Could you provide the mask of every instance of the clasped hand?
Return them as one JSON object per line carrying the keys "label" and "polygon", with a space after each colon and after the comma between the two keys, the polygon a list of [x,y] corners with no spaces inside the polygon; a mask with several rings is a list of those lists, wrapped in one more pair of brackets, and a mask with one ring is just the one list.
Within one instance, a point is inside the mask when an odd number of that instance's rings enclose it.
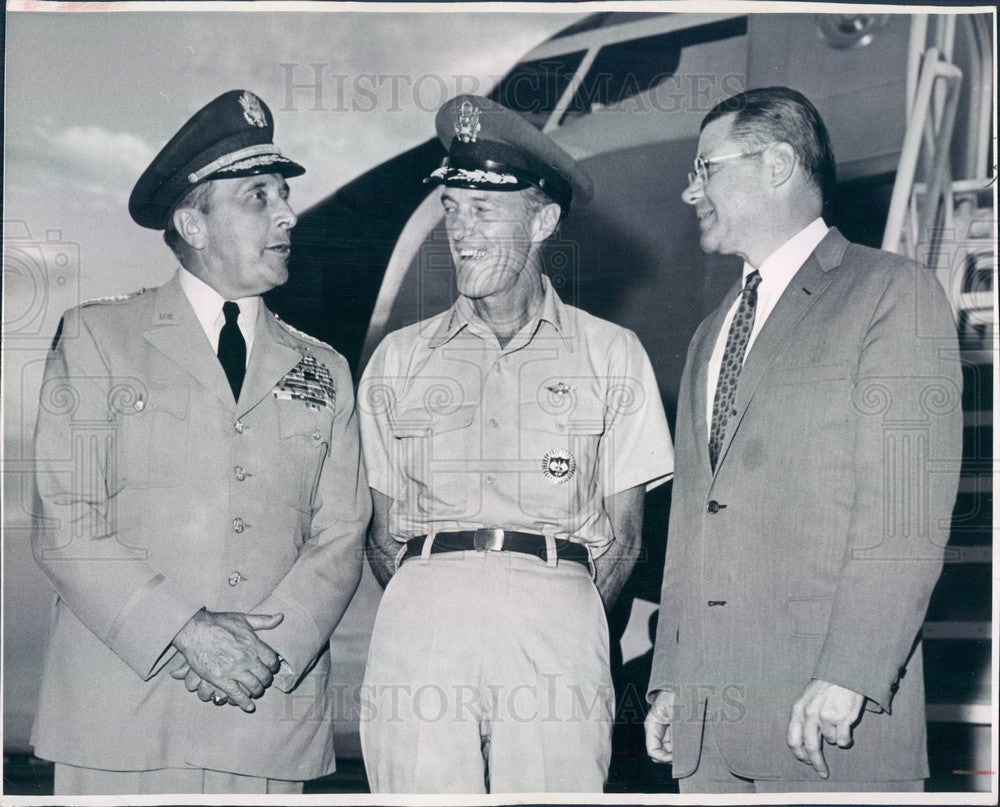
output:
{"label": "clasped hand", "polygon": [[228,702],[238,706],[246,712],[254,712],[253,699],[261,697],[280,667],[280,659],[277,653],[257,636],[257,631],[273,629],[283,621],[283,614],[264,615],[229,612],[212,612],[203,608],[189,620],[173,639],[173,646],[183,655],[185,663],[170,673],[173,678],[184,681],[186,688],[205,702],[212,700],[218,705]]}

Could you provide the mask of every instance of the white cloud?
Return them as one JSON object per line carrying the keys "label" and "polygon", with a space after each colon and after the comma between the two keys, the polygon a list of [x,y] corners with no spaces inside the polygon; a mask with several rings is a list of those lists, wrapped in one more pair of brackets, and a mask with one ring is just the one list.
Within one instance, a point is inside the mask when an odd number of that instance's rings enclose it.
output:
{"label": "white cloud", "polygon": [[126,132],[113,132],[99,126],[72,126],[49,137],[50,144],[62,152],[63,157],[82,166],[86,173],[108,176],[123,175],[130,177],[138,176],[150,162],[155,152],[150,146],[136,136]]}

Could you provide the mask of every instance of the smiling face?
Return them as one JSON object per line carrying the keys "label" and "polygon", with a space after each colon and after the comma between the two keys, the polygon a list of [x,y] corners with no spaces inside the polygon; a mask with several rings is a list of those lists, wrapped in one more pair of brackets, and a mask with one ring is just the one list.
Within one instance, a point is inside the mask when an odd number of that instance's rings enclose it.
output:
{"label": "smiling face", "polygon": [[207,212],[194,210],[182,211],[196,216],[194,231],[185,237],[197,252],[197,275],[227,299],[259,295],[286,282],[288,278],[287,266],[290,253],[290,231],[298,220],[288,204],[289,188],[283,177],[277,173],[242,178],[213,180]]}
{"label": "smiling face", "polygon": [[548,236],[537,224],[538,212],[529,208],[523,192],[489,191],[475,189],[445,188],[441,196],[445,226],[456,271],[456,280],[459,294],[471,299],[480,299],[504,293],[516,287],[523,274],[534,244]]}
{"label": "smiling face", "polygon": [[[762,154],[724,160],[708,167],[708,178],[703,182],[697,178],[682,192],[682,199],[695,207],[699,225],[701,247],[705,252],[738,255],[746,259],[752,248],[755,233],[759,231],[762,219],[767,213],[765,200],[766,192]],[[732,137],[731,128],[735,113],[711,121],[703,130],[699,139],[698,155],[710,163],[714,158],[756,151],[756,147],[747,144]]]}

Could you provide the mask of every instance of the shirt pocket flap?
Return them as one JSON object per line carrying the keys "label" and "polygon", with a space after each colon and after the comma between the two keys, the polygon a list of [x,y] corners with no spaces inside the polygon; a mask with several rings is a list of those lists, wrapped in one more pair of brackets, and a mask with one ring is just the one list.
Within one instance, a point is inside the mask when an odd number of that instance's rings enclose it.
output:
{"label": "shirt pocket flap", "polygon": [[404,409],[390,417],[390,429],[395,438],[408,438],[429,436],[433,434],[442,434],[469,427],[475,418],[476,405],[463,403],[453,406],[442,407],[437,410],[431,411],[426,407]]}

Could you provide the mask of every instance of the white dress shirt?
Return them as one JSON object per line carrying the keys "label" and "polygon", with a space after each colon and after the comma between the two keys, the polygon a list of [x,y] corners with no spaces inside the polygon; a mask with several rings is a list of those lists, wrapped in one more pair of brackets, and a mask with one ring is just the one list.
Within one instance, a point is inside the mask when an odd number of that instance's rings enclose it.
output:
{"label": "white dress shirt", "polygon": [[[757,289],[757,300],[754,323],[744,355],[744,362],[757,336],[780,297],[792,279],[829,231],[828,227],[820,216],[813,221],[768,256],[759,267],[761,282]],[[706,419],[710,432],[715,393],[727,337],[742,295],[738,295],[728,312],[715,344],[708,366],[707,379]],[[755,269],[745,261],[742,273],[742,284]]]}
{"label": "white dress shirt", "polygon": [[[226,300],[213,288],[184,268],[180,268],[178,272],[180,286],[191,304],[198,319],[212,347],[214,353],[218,353],[219,336],[225,320],[222,310],[223,304]],[[260,296],[252,296],[235,300],[240,309],[237,323],[246,343],[246,357],[249,362],[260,302]]]}

